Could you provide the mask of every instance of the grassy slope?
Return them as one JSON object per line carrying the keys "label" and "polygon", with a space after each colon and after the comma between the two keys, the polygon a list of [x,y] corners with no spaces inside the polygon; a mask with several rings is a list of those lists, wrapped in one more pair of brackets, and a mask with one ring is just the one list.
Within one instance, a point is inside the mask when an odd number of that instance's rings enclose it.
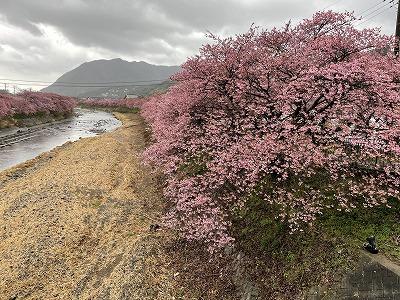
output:
{"label": "grassy slope", "polygon": [[359,246],[364,242],[366,237],[373,235],[376,236],[378,245],[382,252],[394,259],[400,261],[400,203],[396,198],[389,201],[391,208],[385,207],[379,207],[372,209],[359,209],[349,213],[337,212],[326,215],[321,219],[320,223],[323,229],[328,233],[334,236],[338,236],[347,242],[350,247],[355,247]]}
{"label": "grassy slope", "polygon": [[359,258],[363,243],[368,236],[375,235],[381,252],[395,260],[400,260],[400,202],[396,199],[391,199],[390,204],[393,208],[381,207],[370,209],[359,209],[349,213],[335,211],[325,215],[313,226],[298,234],[290,234],[287,228],[273,218],[274,213],[262,200],[252,199],[249,203],[248,209],[242,214],[240,219],[235,224],[236,232],[239,248],[251,258],[252,262],[248,268],[253,278],[262,288],[265,297],[273,298],[294,299],[300,294],[314,285],[322,285],[333,286],[335,281],[339,281],[342,275],[355,266]]}

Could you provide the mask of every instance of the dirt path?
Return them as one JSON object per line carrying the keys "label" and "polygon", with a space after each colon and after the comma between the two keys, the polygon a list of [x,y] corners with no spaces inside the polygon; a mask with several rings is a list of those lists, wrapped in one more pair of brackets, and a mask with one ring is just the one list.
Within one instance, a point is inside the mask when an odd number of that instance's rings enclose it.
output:
{"label": "dirt path", "polygon": [[0,173],[0,299],[173,299],[172,273],[167,268],[168,263],[161,244],[165,237],[162,231],[151,233],[148,228],[159,219],[162,205],[156,186],[156,180],[141,163],[140,154],[144,146],[144,127],[139,115],[118,115],[125,125],[114,132],[64,145],[20,166]]}

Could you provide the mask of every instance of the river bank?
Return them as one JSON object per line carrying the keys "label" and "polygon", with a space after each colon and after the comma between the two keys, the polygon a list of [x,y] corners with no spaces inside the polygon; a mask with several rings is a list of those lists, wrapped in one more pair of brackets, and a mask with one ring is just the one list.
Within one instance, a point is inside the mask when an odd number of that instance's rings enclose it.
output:
{"label": "river bank", "polygon": [[67,143],[24,163],[0,172],[0,299],[167,299],[237,299],[236,291],[229,275],[232,271],[226,259],[209,263],[214,257],[195,245],[188,244],[167,230],[153,225],[159,224],[164,211],[160,179],[158,175],[142,164],[141,154],[148,140],[149,135],[141,115],[114,113],[123,125],[112,132]]}
{"label": "river bank", "polygon": [[43,124],[55,122],[64,120],[69,118],[73,116],[73,113],[57,114],[44,114],[40,113],[42,114],[38,114],[31,116],[14,116],[10,117],[0,118],[0,129],[19,127],[30,127]]}
{"label": "river bank", "polygon": [[72,115],[74,107],[76,106],[76,100],[70,97],[49,93],[28,91],[24,91],[17,94],[11,94],[6,92],[0,93],[0,129],[16,126],[31,126],[62,119]]}
{"label": "river bank", "polygon": [[[317,299],[310,293],[311,298],[301,296],[300,292],[316,284],[318,289],[311,289],[312,293],[323,293],[324,297],[327,290],[338,284],[344,274],[335,271],[354,260],[353,253],[357,246],[349,247],[336,232],[334,240],[326,237],[326,232],[316,233],[303,241],[295,240],[282,246],[282,251],[258,251],[259,231],[266,232],[266,227],[258,226],[235,248],[227,248],[223,255],[214,256],[206,252],[201,245],[186,242],[164,228],[157,227],[164,212],[164,203],[160,189],[162,185],[157,174],[142,164],[141,154],[148,140],[148,133],[142,118],[137,114],[114,114],[124,124],[114,131],[64,144],[31,160],[0,173],[0,299],[138,299],[142,300],[201,299],[219,300],[248,299]],[[358,287],[363,281],[364,272],[388,274],[386,268],[368,263],[359,266],[360,271],[349,266],[350,274],[341,285],[340,291],[359,292]],[[355,277],[362,278],[356,282],[356,289],[352,284]],[[319,289],[321,281],[328,286]],[[377,277],[385,287],[383,277]],[[341,228],[346,223],[340,222]]]}
{"label": "river bank", "polygon": [[112,113],[90,109],[86,109],[76,108],[73,117],[61,121],[29,127],[24,127],[12,128],[0,130],[0,171],[6,169],[33,158],[40,154],[50,150],[67,142],[75,141],[81,138],[93,136],[114,130],[120,126],[121,122],[114,117]]}
{"label": "river bank", "polygon": [[148,229],[161,218],[162,203],[155,178],[141,163],[140,154],[145,144],[145,131],[141,118],[136,114],[117,115],[124,125],[115,131],[92,138],[85,138],[73,143],[68,143],[25,163],[0,173],[0,243],[0,295],[4,299],[172,299],[173,287],[171,280],[173,273],[167,267],[168,263],[162,245],[166,239],[164,231],[153,232]]}

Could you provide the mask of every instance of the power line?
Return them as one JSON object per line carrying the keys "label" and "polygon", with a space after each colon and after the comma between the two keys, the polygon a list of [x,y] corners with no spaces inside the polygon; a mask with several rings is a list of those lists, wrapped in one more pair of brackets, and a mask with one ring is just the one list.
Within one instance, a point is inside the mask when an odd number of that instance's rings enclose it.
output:
{"label": "power line", "polygon": [[[397,58],[399,56],[400,50],[400,0],[394,4],[395,0],[381,0],[381,1],[366,9],[360,13],[359,17],[356,17],[356,20],[349,22],[340,26],[352,25],[355,27],[368,23],[373,19],[378,16],[397,5],[398,7],[397,15],[396,32],[396,43],[394,52]],[[335,3],[328,6],[329,7],[334,5],[340,1],[335,2]],[[368,12],[364,17],[363,15]],[[323,9],[324,11],[327,7]]]}
{"label": "power line", "polygon": [[[86,88],[113,88],[134,87],[138,87],[142,86],[146,87],[153,86],[159,86],[164,84],[162,83],[155,83],[153,84],[136,84],[116,85],[76,85],[58,84],[54,84],[50,86],[55,87],[66,87],[75,88],[79,87]],[[40,83],[40,84],[19,83],[17,83],[17,86],[27,86],[44,87],[48,87],[49,85]],[[8,83],[4,83],[4,85],[12,84],[8,82],[6,82]]]}
{"label": "power line", "polygon": [[70,85],[75,84],[85,84],[96,85],[117,84],[134,84],[138,83],[155,82],[161,82],[169,80],[167,79],[169,78],[159,79],[150,80],[132,81],[125,81],[105,82],[61,82],[63,81],[57,82],[44,81],[32,80],[25,80],[4,78],[0,78],[0,81],[7,81],[17,82],[18,85],[18,82],[29,83],[51,84],[55,83],[60,84],[66,84]]}
{"label": "power line", "polygon": [[[372,14],[378,10],[389,4],[394,2],[396,0],[391,0],[387,3],[384,3],[389,0],[380,0],[379,2],[366,9],[359,13],[357,19],[361,18],[362,17],[366,17]],[[344,0],[339,0],[323,8],[322,7],[322,11],[326,10],[326,9],[336,5]],[[370,13],[365,16],[362,15],[377,7],[380,6],[382,6],[381,7],[371,13]],[[380,5],[384,4],[383,5],[383,6]]]}
{"label": "power line", "polygon": [[[376,10],[378,10],[389,4],[394,2],[396,0],[391,0],[387,2],[386,1],[388,0],[381,0],[381,1],[374,5],[370,7],[359,13],[359,17],[363,17],[363,15],[364,14],[375,8],[379,6],[382,6]],[[364,17],[369,16],[367,15],[365,16]],[[374,13],[376,11],[375,9]],[[383,3],[383,7],[382,5]]]}
{"label": "power line", "polygon": [[[389,8],[393,6],[395,4],[391,5],[395,0],[380,0],[379,2],[369,7],[361,12],[355,16],[356,20],[355,20],[350,23],[356,26],[356,23],[359,22],[363,21],[363,19],[368,17],[381,10],[388,7],[389,5]],[[343,0],[339,0],[323,8],[322,10],[324,10],[341,2]],[[380,14],[375,14],[374,17],[378,15]],[[349,25],[347,24],[343,24],[343,26],[345,25]],[[365,15],[364,16],[365,13],[369,13]]]}
{"label": "power line", "polygon": [[375,14],[377,12],[388,7],[393,7],[393,4],[391,4],[395,1],[393,0],[390,1],[386,3],[385,2],[387,1],[384,1],[378,4],[383,4],[383,5],[374,10],[363,16],[362,17],[362,13],[360,17],[366,18],[370,16]]}
{"label": "power line", "polygon": [[[380,9],[378,10],[379,12],[371,16],[371,17],[364,20],[359,20],[363,22],[360,22],[354,25],[357,26],[359,26],[368,22],[390,9],[394,7],[396,5],[400,3],[398,2],[396,3],[394,3],[389,6],[385,5],[385,9],[383,6],[382,8],[383,10]],[[391,1],[387,4],[389,4],[395,1]],[[367,15],[370,16],[371,14]]]}
{"label": "power line", "polygon": [[384,1],[378,2],[378,3],[359,13],[360,17],[361,16],[365,13],[378,6],[382,5],[386,0],[382,0]]}
{"label": "power line", "polygon": [[[379,2],[362,11],[362,12],[355,16],[355,20],[348,23],[342,24],[340,27],[348,25],[358,26],[366,23],[374,18],[379,15],[396,5],[394,2],[396,0],[380,0]],[[336,2],[326,7],[326,8],[332,6],[336,4],[341,1],[336,1]],[[363,14],[367,13],[368,12],[369,13],[363,16]],[[367,19],[364,19],[368,17],[371,17]]]}

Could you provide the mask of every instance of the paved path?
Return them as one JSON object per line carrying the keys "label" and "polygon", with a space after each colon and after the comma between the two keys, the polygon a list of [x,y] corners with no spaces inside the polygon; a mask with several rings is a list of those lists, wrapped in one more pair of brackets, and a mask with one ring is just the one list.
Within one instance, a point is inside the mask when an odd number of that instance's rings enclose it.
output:
{"label": "paved path", "polygon": [[345,276],[334,288],[335,292],[333,294],[329,293],[325,295],[326,291],[317,289],[306,299],[315,300],[324,299],[347,300],[400,300],[400,267],[382,255],[373,255],[363,252],[361,261],[356,269]]}

